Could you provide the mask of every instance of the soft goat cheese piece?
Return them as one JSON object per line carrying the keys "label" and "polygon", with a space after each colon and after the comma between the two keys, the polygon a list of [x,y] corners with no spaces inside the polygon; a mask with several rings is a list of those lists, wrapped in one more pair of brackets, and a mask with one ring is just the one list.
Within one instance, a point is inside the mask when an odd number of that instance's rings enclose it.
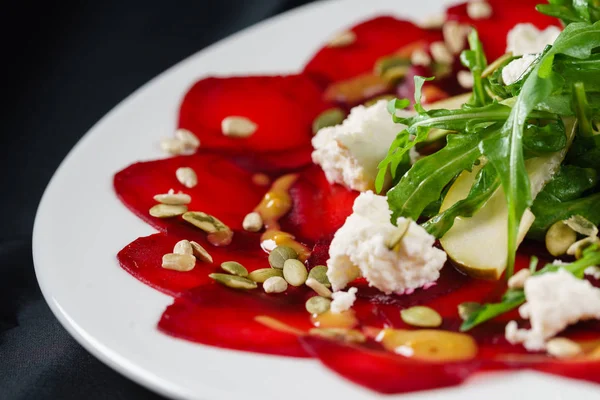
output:
{"label": "soft goat cheese piece", "polygon": [[521,77],[533,63],[536,59],[538,55],[534,54],[525,54],[522,58],[516,59],[512,61],[502,69],[502,79],[505,85],[510,85],[518,81]]}
{"label": "soft goat cheese piece", "polygon": [[[393,139],[406,127],[401,124],[395,124],[387,109],[388,101],[381,100],[369,107],[361,106],[354,107],[347,118],[339,125],[320,129],[312,141],[314,149],[312,156],[313,162],[320,165],[330,183],[340,183],[351,189],[361,191],[373,189],[379,162],[386,156]],[[411,112],[400,110],[396,114],[410,116]]]}
{"label": "soft goat cheese piece", "polygon": [[521,23],[516,25],[507,33],[507,52],[512,52],[514,56],[521,55],[538,53],[542,52],[547,45],[552,45],[561,32],[559,28],[555,26],[550,26],[543,30],[540,30],[530,23]]}
{"label": "soft goat cheese piece", "polygon": [[330,307],[331,313],[340,313],[349,310],[353,305],[356,299],[357,288],[352,287],[347,292],[339,291],[332,293],[332,301]]}
{"label": "soft goat cheese piece", "polygon": [[556,272],[548,273],[526,279],[524,288],[527,302],[518,309],[522,318],[529,319],[531,324],[531,329],[518,329],[515,320],[506,325],[505,335],[507,340],[513,344],[522,343],[527,350],[532,351],[544,350],[546,346],[546,341],[562,331],[568,326],[582,320],[595,319],[600,319],[600,289],[594,287],[588,281],[578,279],[566,270],[560,269]]}
{"label": "soft goat cheese piece", "polygon": [[[330,246],[327,275],[335,292],[344,288],[360,274],[373,286],[386,293],[404,293],[429,284],[437,280],[447,257],[445,252],[434,247],[435,238],[412,220],[397,249],[390,249],[388,246],[399,229],[390,222],[391,216],[386,197],[375,195],[371,190],[358,195],[353,206],[353,213],[346,220],[343,226],[336,233]],[[398,218],[399,227],[407,221],[403,218]]]}

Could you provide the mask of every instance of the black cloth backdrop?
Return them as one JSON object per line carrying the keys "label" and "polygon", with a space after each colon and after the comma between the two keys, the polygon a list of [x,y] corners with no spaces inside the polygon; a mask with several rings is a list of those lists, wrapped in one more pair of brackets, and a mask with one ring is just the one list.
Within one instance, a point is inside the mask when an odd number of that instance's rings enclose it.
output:
{"label": "black cloth backdrop", "polygon": [[177,1],[125,0],[46,2],[23,1],[3,2],[0,14],[2,88],[0,98],[2,102],[0,124],[0,183],[2,208],[0,242],[0,399],[156,399],[160,397],[119,375],[97,360],[72,339],[53,316],[42,297],[35,278],[31,253],[31,236],[35,212],[43,191],[58,165],[81,136],[99,119],[121,100],[148,80],[184,58],[214,42],[254,23],[304,3],[309,0],[196,0]]}

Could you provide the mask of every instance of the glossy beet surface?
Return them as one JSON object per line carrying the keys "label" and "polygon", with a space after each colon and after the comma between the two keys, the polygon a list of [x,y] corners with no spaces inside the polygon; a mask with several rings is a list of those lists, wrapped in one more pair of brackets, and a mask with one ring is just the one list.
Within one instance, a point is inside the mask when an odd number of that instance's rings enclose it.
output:
{"label": "glossy beet surface", "polygon": [[[196,154],[134,164],[115,175],[114,184],[117,195],[130,210],[160,231],[155,235],[139,238],[118,253],[120,265],[137,279],[173,297],[174,301],[164,312],[157,326],[162,332],[180,338],[216,347],[293,357],[316,357],[327,367],[358,384],[382,393],[397,393],[436,388],[459,384],[477,371],[528,368],[599,383],[598,364],[589,357],[578,361],[557,361],[540,354],[528,354],[519,346],[511,346],[504,338],[504,326],[509,319],[519,319],[516,311],[474,329],[471,333],[478,346],[478,354],[473,358],[457,362],[424,362],[386,350],[374,339],[381,328],[411,329],[400,318],[400,310],[415,305],[429,305],[445,318],[441,329],[457,332],[461,322],[457,314],[457,305],[466,301],[494,301],[506,290],[503,282],[476,281],[461,274],[449,264],[445,266],[437,283],[427,290],[420,289],[409,295],[384,295],[360,280],[352,284],[360,289],[353,309],[358,322],[356,328],[366,333],[369,338],[364,344],[350,344],[306,335],[312,324],[303,304],[314,293],[306,287],[290,288],[284,294],[267,294],[260,288],[248,291],[230,289],[211,280],[207,275],[218,270],[221,262],[233,260],[240,262],[250,271],[269,266],[266,253],[261,249],[261,234],[244,232],[241,225],[244,216],[255,208],[269,188],[254,175],[263,172],[271,181],[286,172],[295,171],[300,175],[289,191],[293,207],[279,222],[282,228],[313,251],[307,262],[309,268],[327,262],[330,239],[350,213],[357,193],[327,182],[321,170],[310,162],[312,120],[330,105],[323,100],[327,84],[371,72],[376,60],[416,41],[427,43],[441,38],[441,30],[423,30],[410,23],[390,17],[381,17],[361,23],[352,29],[357,40],[344,48],[321,48],[300,75],[270,77],[208,78],[197,82],[184,97],[180,111],[179,126],[195,133],[203,144]],[[448,18],[476,25],[492,60],[504,52],[506,32],[517,22],[531,21],[541,29],[555,20],[536,15],[533,0],[515,1],[508,8],[499,0],[491,0],[494,10],[493,25],[486,20],[472,21],[467,17],[465,5],[450,8]],[[207,242],[205,233],[189,225],[179,217],[164,219],[152,218],[147,212],[155,203],[153,196],[170,190],[189,193],[193,199],[188,209],[213,214],[234,231],[233,242],[226,247],[215,247]],[[161,267],[162,256],[173,251],[174,244],[181,239],[195,240],[207,249],[214,259],[213,263],[199,262],[190,273],[167,270]],[[221,120],[230,115],[243,115],[259,125],[256,133],[247,139],[224,137],[221,131]],[[599,323],[585,323],[564,334],[588,342],[588,349],[597,344]],[[181,167],[191,167],[197,172],[199,185],[187,189],[176,180],[175,171]],[[519,267],[527,266],[530,254],[539,252],[538,248],[524,246],[518,260]],[[263,324],[265,315],[286,326],[283,331]],[[410,98],[412,85],[399,86],[398,91]],[[442,87],[452,95],[457,87],[455,81]]]}

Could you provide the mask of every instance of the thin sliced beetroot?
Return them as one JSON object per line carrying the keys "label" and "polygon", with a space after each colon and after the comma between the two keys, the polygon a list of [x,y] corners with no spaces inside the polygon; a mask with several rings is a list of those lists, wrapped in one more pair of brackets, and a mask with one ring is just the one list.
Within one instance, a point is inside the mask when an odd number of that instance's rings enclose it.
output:
{"label": "thin sliced beetroot", "polygon": [[477,370],[479,364],[476,360],[467,362],[436,364],[415,361],[386,351],[375,349],[370,349],[328,341],[312,337],[305,337],[301,339],[307,350],[312,356],[316,357],[328,368],[355,383],[381,393],[390,394],[432,389],[457,385],[461,383],[469,376]]}
{"label": "thin sliced beetroot", "polygon": [[217,347],[294,357],[308,357],[296,335],[275,330],[256,321],[256,316],[268,316],[301,330],[306,331],[311,328],[307,312],[303,309],[308,292],[305,288],[299,289],[292,288],[285,294],[267,294],[260,289],[249,291],[230,289],[216,283],[210,283],[183,293],[175,299],[174,303],[166,309],[158,325],[160,330],[176,337]]}
{"label": "thin sliced beetroot", "polygon": [[190,289],[209,282],[208,275],[216,269],[213,264],[198,262],[193,270],[188,272],[180,272],[162,268],[162,255],[172,253],[174,245],[179,239],[175,237],[159,233],[146,237],[140,237],[119,252],[117,258],[124,269],[140,281],[168,295],[175,295],[185,290]]}
{"label": "thin sliced beetroot", "polygon": [[[186,94],[180,108],[179,127],[189,130],[198,136],[201,142],[201,149],[225,151],[227,154],[246,157],[255,154],[279,152],[301,151],[305,153],[310,147],[311,132],[313,120],[325,109],[330,107],[323,102],[321,88],[307,75],[237,77],[223,78],[208,78],[198,81]],[[248,118],[258,125],[256,132],[248,138],[236,138],[223,135],[221,125],[223,119],[230,116],[240,116]],[[293,167],[305,165],[310,159],[301,157]]]}
{"label": "thin sliced beetroot", "polygon": [[494,60],[504,54],[506,50],[506,37],[508,32],[518,23],[530,23],[541,29],[554,25],[561,27],[558,19],[546,16],[536,11],[535,6],[544,2],[539,0],[516,0],[512,1],[502,0],[487,0],[492,7],[493,13],[490,19],[484,19],[474,20],[468,17],[466,3],[461,4],[451,7],[447,11],[447,18],[471,25],[477,29],[489,62]]}
{"label": "thin sliced beetroot", "polygon": [[375,63],[379,58],[394,53],[403,47],[416,41],[432,42],[441,39],[441,34],[439,30],[425,30],[418,27],[411,22],[399,20],[390,16],[380,16],[359,24],[349,29],[356,34],[356,41],[348,46],[335,48],[325,46],[320,50],[316,54],[307,64],[304,71],[313,76],[325,85],[330,83],[344,80],[373,71]]}

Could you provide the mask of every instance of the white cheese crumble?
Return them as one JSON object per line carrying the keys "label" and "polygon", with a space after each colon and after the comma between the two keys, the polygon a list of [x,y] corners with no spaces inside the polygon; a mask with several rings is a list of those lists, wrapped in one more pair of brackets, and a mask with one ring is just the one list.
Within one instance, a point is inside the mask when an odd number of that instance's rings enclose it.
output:
{"label": "white cheese crumble", "polygon": [[507,33],[507,52],[512,52],[515,56],[542,52],[547,45],[552,45],[561,32],[559,28],[555,26],[550,26],[543,30],[540,30],[530,23],[518,23]]}
{"label": "white cheese crumble", "polygon": [[526,280],[524,288],[527,302],[518,309],[522,318],[530,320],[531,329],[519,329],[515,321],[511,321],[506,327],[505,334],[507,340],[513,344],[522,343],[527,350],[532,351],[545,350],[547,341],[570,325],[582,320],[595,319],[600,319],[600,289],[594,287],[588,281],[578,279],[566,270],[560,269],[556,272],[533,276]]}
{"label": "white cheese crumble", "polygon": [[591,266],[587,268],[586,268],[584,272],[585,276],[589,276],[597,280],[600,280],[600,268],[597,266]]}
{"label": "white cheese crumble", "polygon": [[[351,189],[361,191],[373,189],[376,176],[378,171],[377,166],[386,155],[393,140],[406,127],[401,124],[395,124],[387,109],[388,101],[381,100],[369,107],[361,106],[354,107],[347,118],[339,125],[320,129],[312,140],[312,144],[314,148],[312,155],[313,162],[321,166],[329,182],[342,184]],[[398,115],[411,116],[411,112],[399,110]]]}
{"label": "white cheese crumble", "polygon": [[332,301],[330,307],[331,313],[341,313],[350,309],[353,305],[356,299],[357,288],[352,287],[347,292],[339,291],[332,293]]}
{"label": "white cheese crumble", "polygon": [[536,54],[527,54],[522,57],[518,59],[512,61],[502,69],[502,79],[505,85],[510,85],[518,81],[524,74],[533,63],[539,55]]}
{"label": "white cheese crumble", "polygon": [[[391,223],[391,215],[386,198],[367,191],[358,196],[353,206],[353,213],[346,220],[344,224],[336,233],[330,247],[327,274],[334,291],[344,288],[361,273],[370,285],[386,293],[404,293],[430,284],[436,281],[447,258],[446,253],[434,247],[435,238],[411,220],[405,234],[394,250],[388,247],[400,229]],[[408,222],[405,218],[399,218],[397,222],[400,227]]]}

